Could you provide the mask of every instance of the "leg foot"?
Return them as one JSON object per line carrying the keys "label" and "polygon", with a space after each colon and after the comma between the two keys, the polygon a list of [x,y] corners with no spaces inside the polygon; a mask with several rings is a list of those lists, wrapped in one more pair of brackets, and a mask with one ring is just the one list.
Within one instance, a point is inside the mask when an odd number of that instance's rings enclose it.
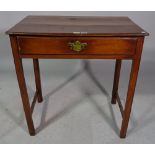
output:
{"label": "leg foot", "polygon": [[30,136],[35,136],[35,131],[31,131],[30,133],[29,131]]}

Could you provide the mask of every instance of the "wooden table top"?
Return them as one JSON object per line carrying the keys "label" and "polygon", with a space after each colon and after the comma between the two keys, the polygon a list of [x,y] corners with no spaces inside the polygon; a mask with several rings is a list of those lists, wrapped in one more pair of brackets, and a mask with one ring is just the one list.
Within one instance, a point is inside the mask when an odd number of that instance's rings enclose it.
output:
{"label": "wooden table top", "polygon": [[34,35],[55,36],[143,36],[150,35],[131,20],[127,17],[116,17],[90,16],[27,16],[27,17],[13,27],[9,30],[6,33],[10,35]]}

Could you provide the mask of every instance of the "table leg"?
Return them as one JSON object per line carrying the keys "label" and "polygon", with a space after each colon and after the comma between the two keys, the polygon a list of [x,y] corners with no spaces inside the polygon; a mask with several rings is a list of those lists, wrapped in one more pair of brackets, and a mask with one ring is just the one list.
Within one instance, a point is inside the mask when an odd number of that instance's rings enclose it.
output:
{"label": "table leg", "polygon": [[22,100],[24,110],[26,118],[29,131],[30,135],[35,135],[35,130],[32,118],[31,110],[29,101],[29,97],[28,96],[26,84],[24,74],[22,60],[19,55],[18,53],[18,49],[16,37],[10,36],[11,43],[12,49],[14,60],[16,72],[19,86]]}
{"label": "table leg", "polygon": [[37,59],[33,59],[34,72],[35,78],[36,89],[38,98],[38,102],[42,102],[43,100],[42,94],[41,81],[40,75],[39,60]]}
{"label": "table leg", "polygon": [[112,94],[112,98],[111,102],[112,104],[116,104],[116,101],[118,89],[119,84],[120,72],[121,68],[122,60],[116,60],[115,69],[114,78],[113,87]]}
{"label": "table leg", "polygon": [[135,89],[138,75],[138,73],[140,64],[141,56],[141,55],[143,44],[144,38],[139,38],[137,44],[136,54],[132,61],[132,66],[130,75],[130,79],[128,89],[126,101],[125,108],[124,110],[122,124],[120,134],[120,138],[124,138],[126,137],[127,127],[128,129],[128,124],[130,116],[132,105]]}

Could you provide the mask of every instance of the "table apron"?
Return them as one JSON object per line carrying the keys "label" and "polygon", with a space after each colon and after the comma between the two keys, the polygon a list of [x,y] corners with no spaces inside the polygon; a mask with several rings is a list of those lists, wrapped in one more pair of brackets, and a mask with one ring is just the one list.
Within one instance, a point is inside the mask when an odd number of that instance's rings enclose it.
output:
{"label": "table apron", "polygon": [[137,41],[137,37],[45,37],[25,36],[17,36],[18,49],[20,57],[27,57],[44,58],[48,57],[55,58],[63,58],[68,59],[72,58],[83,59],[87,58],[92,59],[109,58],[107,59],[120,58],[130,59],[135,55],[136,51]]}

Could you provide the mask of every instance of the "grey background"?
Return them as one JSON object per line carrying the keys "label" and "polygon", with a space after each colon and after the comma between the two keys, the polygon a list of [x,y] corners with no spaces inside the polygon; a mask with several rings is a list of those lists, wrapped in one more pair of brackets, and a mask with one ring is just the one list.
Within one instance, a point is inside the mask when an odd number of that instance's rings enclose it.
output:
{"label": "grey background", "polygon": [[[0,142],[3,143],[154,143],[155,141],[155,114],[154,116],[155,108],[155,56],[155,28],[155,12],[63,12],[59,11],[57,12],[0,12],[0,95],[0,124],[3,124],[0,130]],[[128,16],[145,30],[150,33],[150,37],[146,37],[144,47],[140,71],[137,86],[133,111],[131,118],[131,133],[129,129],[129,136],[124,140],[120,140],[118,137],[118,131],[114,125],[114,120],[108,112],[112,105],[107,104],[105,100],[111,95],[112,84],[114,68],[114,60],[93,60],[89,61],[92,67],[93,73],[106,91],[105,95],[98,90],[94,80],[90,81],[90,75],[86,75],[86,71],[79,73],[82,68],[83,60],[40,60],[43,94],[46,102],[41,105],[37,105],[36,109],[37,109],[34,115],[38,127],[44,116],[52,118],[56,121],[55,127],[51,118],[46,128],[41,130],[34,138],[28,136],[22,109],[20,96],[17,83],[12,56],[10,45],[9,38],[5,33],[11,27],[22,19],[28,15],[71,15],[104,16]],[[27,84],[28,85],[29,97],[32,98],[34,91],[34,80],[32,66],[32,61],[27,59],[28,60],[24,60],[24,66]],[[123,102],[125,99],[126,91],[129,75],[131,62],[128,61],[123,62],[120,90],[119,89]],[[120,120],[120,116],[117,111],[117,107],[114,107],[114,111],[116,122]],[[96,109],[90,109],[90,104],[91,102],[96,105]],[[72,105],[82,103],[82,106],[72,107]],[[77,77],[73,80],[69,80],[72,76]],[[14,138],[19,135],[24,138]],[[104,108],[101,105],[105,101]],[[46,108],[47,102],[49,107],[46,110]],[[100,113],[101,119],[97,118]],[[55,116],[51,114],[56,112],[57,112]],[[42,127],[46,126],[43,122]],[[48,98],[54,98],[54,104],[52,99]],[[68,105],[68,109],[64,106]],[[40,119],[40,113],[42,113],[41,117]],[[91,101],[89,99],[93,97]]]}

